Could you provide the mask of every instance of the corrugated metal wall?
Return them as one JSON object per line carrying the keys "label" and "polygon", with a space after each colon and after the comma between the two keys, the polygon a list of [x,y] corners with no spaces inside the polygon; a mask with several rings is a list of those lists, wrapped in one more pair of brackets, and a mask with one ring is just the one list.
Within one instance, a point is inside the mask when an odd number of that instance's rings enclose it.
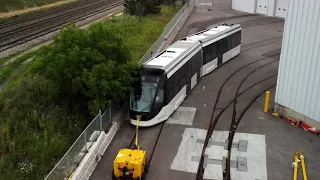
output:
{"label": "corrugated metal wall", "polygon": [[320,122],[320,43],[320,0],[289,0],[288,9],[285,25],[284,36],[282,47],[282,51],[279,70],[275,101],[278,103],[306,116]]}

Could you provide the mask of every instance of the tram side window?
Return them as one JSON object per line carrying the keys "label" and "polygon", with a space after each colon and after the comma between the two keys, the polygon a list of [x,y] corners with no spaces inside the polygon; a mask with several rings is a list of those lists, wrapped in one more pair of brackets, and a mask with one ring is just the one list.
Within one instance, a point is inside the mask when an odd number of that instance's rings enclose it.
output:
{"label": "tram side window", "polygon": [[180,68],[168,79],[167,84],[167,88],[168,96],[167,100],[168,102],[172,100],[174,97],[181,89],[186,83],[186,76],[185,71],[186,73],[185,67],[186,69],[186,64]]}
{"label": "tram side window", "polygon": [[201,59],[201,51],[200,51],[194,55],[192,65],[192,71],[194,75],[199,69],[200,69],[202,65],[201,62],[202,64]]}
{"label": "tram side window", "polygon": [[217,42],[216,42],[211,45],[212,47],[212,59],[213,59],[217,58],[218,54],[217,56],[217,49],[218,45],[217,47]]}
{"label": "tram side window", "polygon": [[167,83],[168,101],[169,101],[173,98],[175,94],[175,90],[176,84],[179,78],[177,77],[179,77],[176,71],[168,80]]}
{"label": "tram side window", "polygon": [[178,92],[179,88],[179,70],[174,74],[173,81],[173,93],[176,94]]}
{"label": "tram side window", "polygon": [[229,44],[228,51],[236,47],[236,34],[231,34],[229,37],[228,42],[229,40]]}
{"label": "tram side window", "polygon": [[227,44],[224,44],[224,53],[229,51],[239,45],[240,43],[239,44],[240,39],[237,38],[239,38],[239,34],[238,32],[233,34],[232,34],[225,38],[226,40],[223,42]]}
{"label": "tram side window", "polygon": [[[204,48],[204,64],[205,64],[209,62],[218,57],[218,42],[216,42],[214,43],[209,45]],[[227,47],[222,47],[225,48]]]}
{"label": "tram side window", "polygon": [[240,45],[241,43],[241,31],[238,31],[236,34],[236,46]]}
{"label": "tram side window", "polygon": [[236,34],[232,34],[230,37],[231,44],[231,48],[228,50],[230,50],[236,47]]}
{"label": "tram side window", "polygon": [[200,69],[202,65],[200,64],[202,63],[201,60],[201,51],[197,52],[189,61],[188,68],[188,73],[192,76]]}
{"label": "tram side window", "polygon": [[228,37],[225,37],[222,41],[222,48],[223,46],[222,50],[223,48],[223,53],[226,53],[228,50]]}
{"label": "tram side window", "polygon": [[227,48],[226,52],[227,52],[232,49],[232,35],[229,35],[227,38]]}
{"label": "tram side window", "polygon": [[157,105],[158,105],[162,106],[164,98],[164,93],[163,89],[159,89],[159,90],[156,97],[156,101]]}
{"label": "tram side window", "polygon": [[212,56],[212,50],[210,46],[206,46],[204,49],[204,64],[205,64],[211,61],[212,59],[211,54]]}
{"label": "tram side window", "polygon": [[179,90],[178,90],[179,92],[186,83],[186,71],[187,71],[186,69],[187,67],[185,63],[179,70],[179,78],[178,83],[179,81]]}

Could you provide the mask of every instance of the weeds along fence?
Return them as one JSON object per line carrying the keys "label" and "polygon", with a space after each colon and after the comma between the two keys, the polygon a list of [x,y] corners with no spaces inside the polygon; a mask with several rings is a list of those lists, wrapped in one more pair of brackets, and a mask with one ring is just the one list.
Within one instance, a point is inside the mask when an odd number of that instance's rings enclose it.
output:
{"label": "weeds along fence", "polygon": [[[109,102],[111,105],[103,113],[99,112],[99,113],[86,128],[77,139],[71,147],[46,177],[45,180],[67,180],[77,167],[80,163],[82,159],[87,153],[89,149],[92,145],[98,138],[100,134],[104,131],[107,133],[109,128],[112,123],[112,119],[116,113],[120,110],[120,104],[116,104]],[[163,32],[152,46],[142,58],[139,62],[141,64],[154,56],[160,52],[166,42],[167,38],[175,27],[178,22],[182,19],[185,12],[196,0],[188,0],[180,10],[176,14],[166,26]]]}
{"label": "weeds along fence", "polygon": [[92,145],[98,138],[103,131],[107,133],[109,128],[112,123],[112,119],[115,115],[120,110],[120,106],[117,104],[110,102],[110,108],[107,108],[102,114],[101,110],[99,113],[86,128],[80,135],[74,143],[61,159],[46,177],[45,180],[67,180],[80,163],[82,159],[87,153],[89,149]]}
{"label": "weeds along fence", "polygon": [[188,0],[183,6],[176,14],[166,26],[164,29],[164,30],[161,35],[160,35],[156,41],[147,52],[141,59],[139,62],[141,64],[145,62],[153,57],[159,53],[165,44],[167,40],[168,37],[177,24],[182,19],[185,12],[190,6],[194,5],[195,1],[196,0]]}

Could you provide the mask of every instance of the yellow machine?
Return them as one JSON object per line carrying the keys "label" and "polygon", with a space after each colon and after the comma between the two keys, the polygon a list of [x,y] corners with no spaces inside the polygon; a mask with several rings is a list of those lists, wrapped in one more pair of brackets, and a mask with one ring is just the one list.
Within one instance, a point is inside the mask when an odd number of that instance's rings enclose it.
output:
{"label": "yellow machine", "polygon": [[138,125],[139,121],[141,118],[141,116],[137,116],[136,137],[136,142],[135,144],[137,149],[120,149],[114,161],[113,167],[112,178],[114,180],[122,180],[126,179],[131,180],[145,180],[146,175],[147,171],[147,156],[146,151],[140,149],[138,145]]}

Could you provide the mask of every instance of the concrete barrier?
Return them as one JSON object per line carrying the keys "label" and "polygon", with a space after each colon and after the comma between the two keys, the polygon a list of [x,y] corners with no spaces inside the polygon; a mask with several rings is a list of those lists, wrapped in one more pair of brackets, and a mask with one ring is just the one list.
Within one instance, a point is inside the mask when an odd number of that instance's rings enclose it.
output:
{"label": "concrete barrier", "polygon": [[113,118],[113,122],[110,128],[107,132],[107,134],[104,130],[99,136],[97,140],[92,145],[88,152],[84,157],[77,168],[76,169],[73,175],[70,179],[73,180],[88,180],[96,166],[101,159],[106,150],[110,144],[117,131],[124,121],[128,113],[128,104],[126,103],[125,102],[121,109]]}
{"label": "concrete barrier", "polygon": [[71,179],[72,180],[85,180],[89,179],[90,176],[96,166],[96,164],[100,161],[101,157],[108,146],[111,142],[112,139],[116,133],[116,132],[118,128],[118,123],[116,122],[114,123],[113,123],[111,128],[108,133],[102,132],[98,138],[96,142],[93,143],[87,154],[86,154],[77,168]]}

